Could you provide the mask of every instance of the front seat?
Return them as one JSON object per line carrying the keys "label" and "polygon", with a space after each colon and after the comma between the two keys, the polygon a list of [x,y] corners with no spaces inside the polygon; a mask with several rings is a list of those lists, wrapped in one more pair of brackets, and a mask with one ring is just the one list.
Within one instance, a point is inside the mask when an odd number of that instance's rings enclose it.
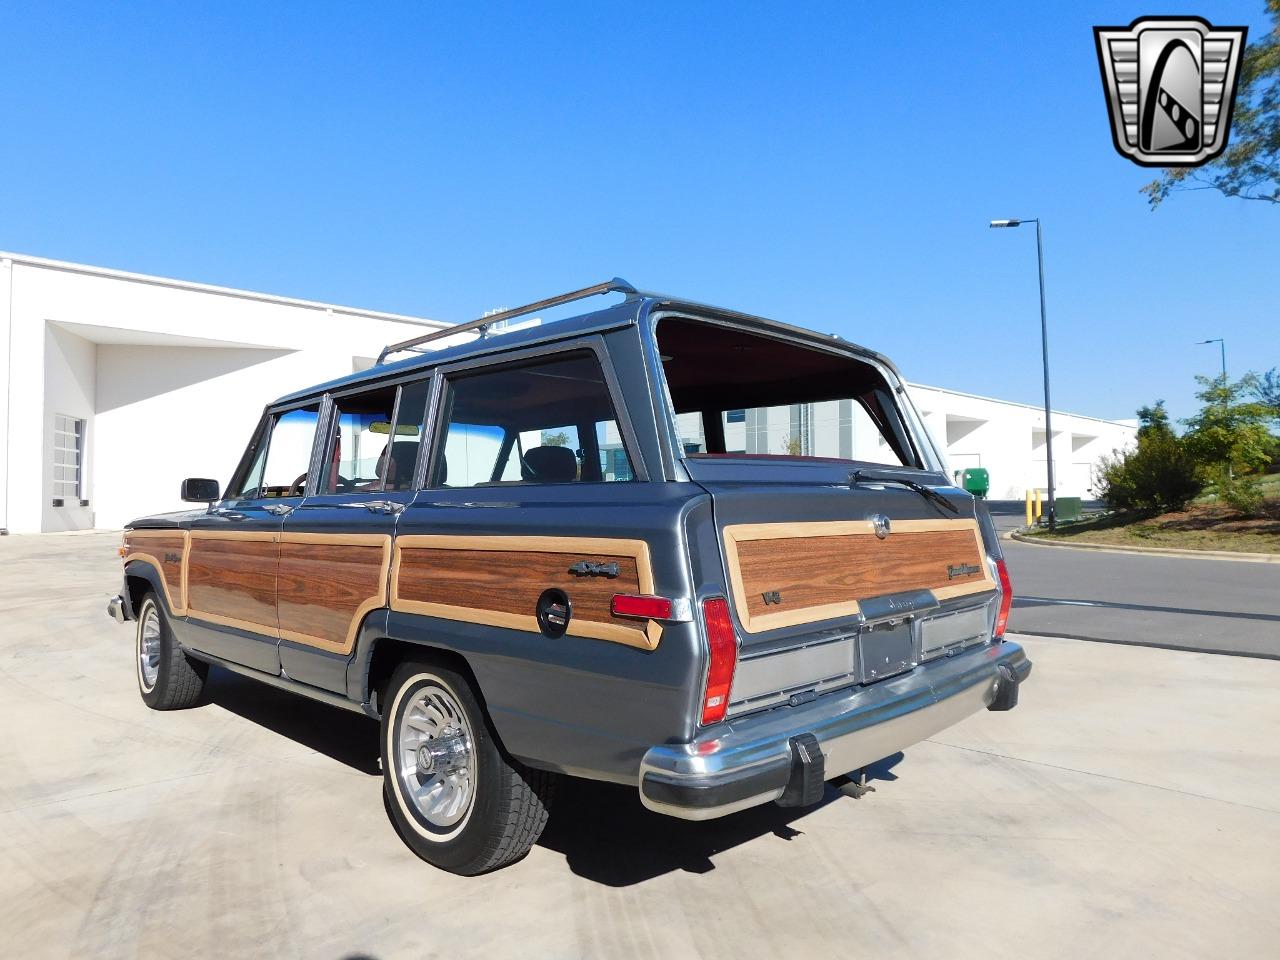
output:
{"label": "front seat", "polygon": [[577,479],[577,458],[570,448],[562,446],[538,446],[525,452],[522,459],[521,470],[523,479],[530,482],[553,483],[573,482]]}
{"label": "front seat", "polygon": [[388,472],[387,490],[406,490],[411,487],[418,452],[419,442],[415,441],[394,441],[390,448],[390,456],[393,469]]}

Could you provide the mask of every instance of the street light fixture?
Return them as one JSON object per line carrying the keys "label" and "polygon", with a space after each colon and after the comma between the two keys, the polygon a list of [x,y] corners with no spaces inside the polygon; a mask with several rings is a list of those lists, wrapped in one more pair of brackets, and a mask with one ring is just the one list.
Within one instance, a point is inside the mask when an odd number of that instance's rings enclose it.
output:
{"label": "street light fixture", "polygon": [[1050,387],[1047,323],[1045,299],[1043,254],[1041,222],[1037,217],[1023,219],[990,220],[990,228],[1001,228],[1018,227],[1025,223],[1035,223],[1038,261],[1042,342],[1042,354],[1044,389],[1044,406],[1046,433],[1047,497],[1047,512],[1048,526],[1051,531],[1056,529],[1056,517],[1054,471],[1052,441]]}
{"label": "street light fixture", "polygon": [[1225,343],[1223,338],[1213,338],[1197,342],[1197,345],[1202,345],[1216,343],[1220,344],[1221,358],[1221,364],[1222,376],[1225,384],[1227,370],[1225,360]]}

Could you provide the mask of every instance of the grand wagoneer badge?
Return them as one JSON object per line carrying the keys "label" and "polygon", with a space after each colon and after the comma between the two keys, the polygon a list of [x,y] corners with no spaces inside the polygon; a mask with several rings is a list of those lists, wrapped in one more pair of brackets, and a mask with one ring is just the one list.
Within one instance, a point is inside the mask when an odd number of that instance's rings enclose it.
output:
{"label": "grand wagoneer badge", "polygon": [[974,575],[981,572],[980,566],[964,563],[955,565],[948,565],[947,572],[949,580],[961,577]]}

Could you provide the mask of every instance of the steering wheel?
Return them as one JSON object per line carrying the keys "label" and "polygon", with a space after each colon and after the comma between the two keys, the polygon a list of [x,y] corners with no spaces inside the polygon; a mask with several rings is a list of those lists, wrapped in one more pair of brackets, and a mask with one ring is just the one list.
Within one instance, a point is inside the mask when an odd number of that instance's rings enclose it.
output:
{"label": "steering wheel", "polygon": [[286,493],[287,497],[301,496],[309,473],[304,472],[295,480]]}

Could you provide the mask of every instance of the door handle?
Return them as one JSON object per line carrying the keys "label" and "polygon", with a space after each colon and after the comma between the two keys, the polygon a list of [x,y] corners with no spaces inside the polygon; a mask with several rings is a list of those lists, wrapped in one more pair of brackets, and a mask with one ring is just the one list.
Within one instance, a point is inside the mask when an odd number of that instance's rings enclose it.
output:
{"label": "door handle", "polygon": [[374,500],[372,501],[364,501],[341,503],[335,506],[342,508],[364,508],[370,512],[391,515],[398,514],[404,510],[405,505],[399,502],[383,500]]}
{"label": "door handle", "polygon": [[295,507],[285,504],[269,504],[264,506],[264,510],[272,515],[282,517],[292,512]]}

